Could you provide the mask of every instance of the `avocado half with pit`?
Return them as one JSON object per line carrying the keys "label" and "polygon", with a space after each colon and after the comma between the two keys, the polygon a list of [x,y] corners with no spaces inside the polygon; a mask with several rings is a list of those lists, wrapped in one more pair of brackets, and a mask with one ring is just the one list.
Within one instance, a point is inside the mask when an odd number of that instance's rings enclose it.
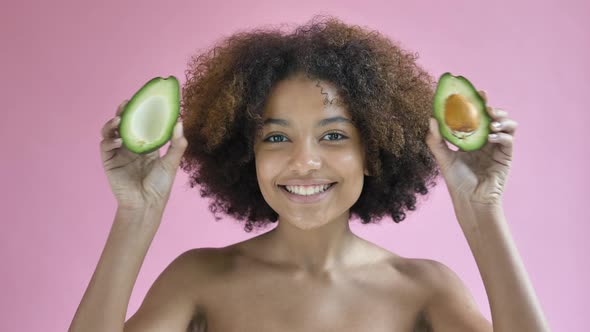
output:
{"label": "avocado half with pit", "polygon": [[473,85],[469,80],[462,76],[454,76],[448,72],[441,75],[435,92],[434,101],[434,116],[437,120],[439,124],[439,130],[442,136],[449,142],[464,151],[472,151],[480,149],[486,144],[488,135],[490,132],[489,126],[491,119],[486,110],[486,104]]}
{"label": "avocado half with pit", "polygon": [[172,136],[174,127],[176,124],[180,108],[180,87],[177,78],[173,76],[166,77],[168,78],[156,77],[149,81],[134,94],[125,107],[121,115],[121,122],[119,126],[119,133],[125,147],[132,152],[139,154],[145,154],[157,150],[164,145]]}

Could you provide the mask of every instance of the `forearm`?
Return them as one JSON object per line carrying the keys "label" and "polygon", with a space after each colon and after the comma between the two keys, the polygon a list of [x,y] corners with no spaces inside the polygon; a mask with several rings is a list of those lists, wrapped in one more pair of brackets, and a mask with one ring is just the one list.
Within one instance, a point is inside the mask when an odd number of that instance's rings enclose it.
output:
{"label": "forearm", "polygon": [[115,218],[99,261],[71,324],[68,332],[123,331],[126,313],[131,294],[141,266],[160,223],[163,209],[149,208],[134,210],[123,209],[119,208],[116,213]]}
{"label": "forearm", "polygon": [[502,207],[485,207],[455,202],[455,212],[459,222],[473,254],[482,278],[490,304],[494,330],[496,332],[521,331],[550,331],[549,327],[514,241],[511,235]]}

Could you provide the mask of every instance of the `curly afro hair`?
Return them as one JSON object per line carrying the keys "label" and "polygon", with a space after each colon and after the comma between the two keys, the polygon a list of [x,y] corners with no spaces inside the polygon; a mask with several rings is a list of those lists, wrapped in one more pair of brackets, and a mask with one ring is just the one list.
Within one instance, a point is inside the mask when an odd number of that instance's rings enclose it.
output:
{"label": "curly afro hair", "polygon": [[358,216],[363,224],[376,223],[385,215],[390,215],[396,224],[405,219],[405,210],[416,210],[416,194],[426,195],[429,187],[436,186],[435,178],[439,175],[438,166],[425,141],[428,130],[436,81],[416,63],[418,55],[406,51],[378,32],[348,25],[331,16],[314,16],[311,20],[288,35],[276,28],[236,33],[215,46],[206,53],[190,59],[182,91],[180,116],[183,121],[185,136],[189,143],[179,167],[189,174],[191,188],[199,184],[201,196],[212,198],[209,208],[218,221],[217,211],[245,222],[244,231],[251,232],[254,227],[262,228],[278,221],[278,215],[264,200],[257,181],[253,148],[256,134],[262,126],[263,108],[273,86],[278,82],[296,73],[304,73],[309,79],[329,81],[336,86],[339,98],[343,101],[360,133],[365,150],[370,176],[366,176],[360,197],[350,209],[350,216]]}

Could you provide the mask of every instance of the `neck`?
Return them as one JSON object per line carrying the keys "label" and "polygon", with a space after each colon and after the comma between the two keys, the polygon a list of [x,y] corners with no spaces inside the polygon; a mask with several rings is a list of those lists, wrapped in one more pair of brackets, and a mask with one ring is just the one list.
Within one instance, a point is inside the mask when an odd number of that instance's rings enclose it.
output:
{"label": "neck", "polygon": [[320,227],[307,230],[298,228],[285,220],[279,220],[278,226],[268,233],[269,245],[268,254],[274,261],[278,261],[293,267],[298,271],[312,274],[325,273],[346,265],[345,258],[352,258],[352,250],[359,238],[351,232],[348,219],[350,214],[348,212],[340,217]]}

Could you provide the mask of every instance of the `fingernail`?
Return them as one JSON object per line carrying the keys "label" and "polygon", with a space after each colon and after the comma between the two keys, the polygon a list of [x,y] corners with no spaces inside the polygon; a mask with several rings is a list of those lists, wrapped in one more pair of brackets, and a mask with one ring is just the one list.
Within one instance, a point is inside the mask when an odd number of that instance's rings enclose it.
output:
{"label": "fingernail", "polygon": [[495,140],[499,137],[498,136],[497,134],[491,134],[489,135],[490,139]]}
{"label": "fingernail", "polygon": [[179,138],[182,137],[183,130],[182,123],[183,122],[179,122],[178,125],[178,127],[175,133],[175,138]]}
{"label": "fingernail", "polygon": [[508,113],[500,109],[496,109],[495,113],[497,114],[495,115],[502,117],[502,116],[506,116],[507,114]]}
{"label": "fingernail", "polygon": [[498,129],[502,128],[501,127],[501,123],[497,122],[492,122],[492,124],[491,124],[493,128]]}

